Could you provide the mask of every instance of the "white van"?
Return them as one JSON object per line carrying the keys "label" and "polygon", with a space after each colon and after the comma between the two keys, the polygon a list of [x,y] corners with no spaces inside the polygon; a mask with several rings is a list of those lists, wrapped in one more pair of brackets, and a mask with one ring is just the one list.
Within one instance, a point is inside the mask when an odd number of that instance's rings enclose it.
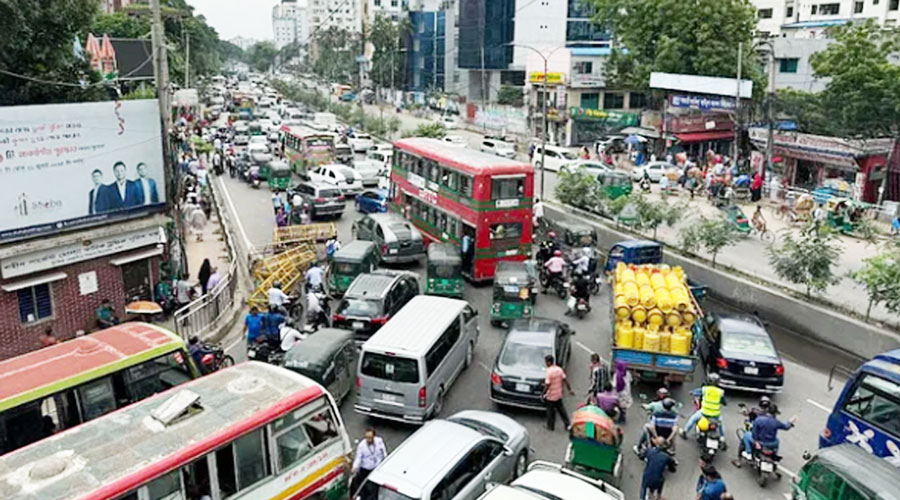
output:
{"label": "white van", "polygon": [[479,333],[477,311],[465,301],[438,296],[420,295],[413,298],[393,317],[362,345],[357,369],[358,393],[354,409],[357,413],[397,421],[420,424],[440,413],[447,392],[462,371],[471,364]]}
{"label": "white van", "polygon": [[[562,147],[547,145],[545,155],[544,153],[545,169],[551,171],[559,171],[563,165],[578,159],[577,155]],[[541,145],[536,145],[532,159],[532,163],[537,170],[542,167],[541,163],[542,159],[541,149]]]}

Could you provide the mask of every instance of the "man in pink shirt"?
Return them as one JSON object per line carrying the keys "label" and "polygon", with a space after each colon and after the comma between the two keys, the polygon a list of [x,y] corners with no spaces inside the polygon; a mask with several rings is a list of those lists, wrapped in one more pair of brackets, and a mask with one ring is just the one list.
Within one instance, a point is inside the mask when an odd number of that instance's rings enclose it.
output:
{"label": "man in pink shirt", "polygon": [[549,354],[545,356],[546,372],[544,383],[544,392],[542,396],[545,402],[547,410],[547,419],[546,426],[552,432],[555,428],[556,414],[559,414],[567,430],[571,424],[566,410],[563,405],[563,386],[564,384],[570,395],[575,395],[562,368],[555,364],[553,356]]}

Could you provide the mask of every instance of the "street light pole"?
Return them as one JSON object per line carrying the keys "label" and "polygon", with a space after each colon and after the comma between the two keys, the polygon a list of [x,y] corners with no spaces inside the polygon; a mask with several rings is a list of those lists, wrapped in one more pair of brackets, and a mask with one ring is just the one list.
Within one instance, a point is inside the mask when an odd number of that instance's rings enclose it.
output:
{"label": "street light pole", "polygon": [[769,86],[767,104],[766,108],[768,125],[766,149],[766,160],[765,164],[761,169],[760,175],[765,179],[765,171],[767,166],[769,170],[773,170],[774,125],[773,108],[773,103],[775,96],[775,53],[774,44],[770,42],[770,55]]}
{"label": "street light pole", "polygon": [[547,129],[547,115],[546,111],[547,93],[547,81],[548,59],[541,54],[539,54],[543,57],[544,63],[542,98],[542,124],[543,122],[541,138],[541,154],[540,191],[540,198],[544,199],[544,190],[545,152]]}

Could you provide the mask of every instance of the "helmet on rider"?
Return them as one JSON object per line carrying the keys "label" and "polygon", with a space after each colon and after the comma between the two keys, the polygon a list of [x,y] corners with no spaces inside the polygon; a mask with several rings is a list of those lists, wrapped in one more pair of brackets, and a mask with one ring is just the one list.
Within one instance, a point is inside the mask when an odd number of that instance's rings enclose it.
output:
{"label": "helmet on rider", "polygon": [[554,252],[554,256],[557,257],[563,256],[561,250],[555,250]]}
{"label": "helmet on rider", "polygon": [[664,409],[669,410],[670,410],[675,407],[676,403],[674,399],[670,398],[667,398],[663,400],[662,404]]}
{"label": "helmet on rider", "polygon": [[588,257],[591,257],[593,252],[591,248],[586,246],[582,250],[584,255]]}
{"label": "helmet on rider", "polygon": [[279,281],[275,281],[273,284],[273,288],[280,289],[281,289],[281,282]]}
{"label": "helmet on rider", "polygon": [[771,400],[768,396],[764,395],[760,397],[759,402],[759,408],[764,410],[768,410],[770,408],[771,404]]}
{"label": "helmet on rider", "polygon": [[663,400],[667,399],[669,395],[669,391],[666,387],[662,387],[657,390],[656,395],[657,400]]}
{"label": "helmet on rider", "polygon": [[708,376],[708,385],[714,386],[718,386],[720,381],[720,377],[717,373],[713,373]]}
{"label": "helmet on rider", "polygon": [[557,236],[555,232],[551,231],[547,233],[547,237],[550,239],[555,239]]}

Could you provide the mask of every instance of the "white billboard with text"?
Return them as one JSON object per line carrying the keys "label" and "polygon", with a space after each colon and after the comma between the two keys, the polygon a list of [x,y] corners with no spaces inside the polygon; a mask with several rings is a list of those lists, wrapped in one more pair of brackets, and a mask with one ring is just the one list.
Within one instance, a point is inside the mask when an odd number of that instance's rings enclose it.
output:
{"label": "white billboard with text", "polygon": [[102,224],[114,218],[164,210],[166,201],[165,182],[160,121],[157,100],[132,100],[50,105],[0,107],[0,240],[15,240],[74,227]]}

